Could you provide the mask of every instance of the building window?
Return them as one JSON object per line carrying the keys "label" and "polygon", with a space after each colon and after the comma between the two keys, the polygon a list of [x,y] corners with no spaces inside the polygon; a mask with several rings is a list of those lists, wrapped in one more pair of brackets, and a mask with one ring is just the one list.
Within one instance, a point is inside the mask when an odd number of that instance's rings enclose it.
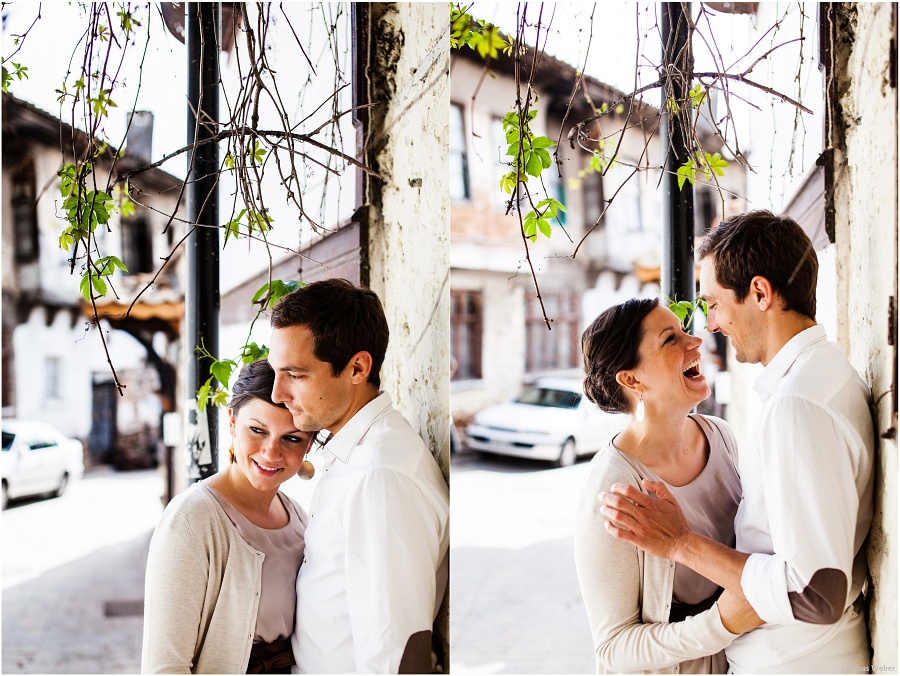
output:
{"label": "building window", "polygon": [[603,187],[601,174],[597,172],[591,172],[585,179],[581,186],[584,208],[585,229],[588,230],[593,227],[600,217],[603,212],[604,205],[603,198]]}
{"label": "building window", "polygon": [[451,103],[450,112],[450,161],[451,165],[450,186],[450,193],[451,201],[460,201],[469,199],[471,195],[469,183],[468,167],[463,119],[463,107]]}
{"label": "building window", "polygon": [[33,162],[28,158],[13,174],[13,181],[11,201],[14,222],[15,244],[15,258],[21,262],[29,262],[38,258],[38,234],[35,191],[35,175]]}
{"label": "building window", "polygon": [[8,319],[6,303],[4,302],[3,312],[4,312],[2,332],[2,406],[5,410],[15,405],[15,373],[14,366],[13,333],[15,326],[12,320]]}
{"label": "building window", "polygon": [[62,360],[58,357],[47,357],[45,363],[45,399],[50,400],[57,400],[62,398],[61,393],[60,381],[62,369]]}
{"label": "building window", "polygon": [[482,293],[477,291],[463,291],[451,290],[451,354],[456,366],[451,376],[451,380],[461,380],[480,379],[482,375],[481,361],[482,345]]}
{"label": "building window", "polygon": [[154,264],[152,246],[152,239],[148,222],[143,218],[136,218],[125,221],[122,225],[122,236],[123,258],[129,274],[154,272]]}
{"label": "building window", "polygon": [[572,292],[542,293],[543,302],[548,316],[553,319],[552,330],[548,330],[541,308],[540,302],[536,296],[530,294],[526,299],[526,371],[530,372],[578,367],[580,354],[578,325],[579,311],[578,296]]}

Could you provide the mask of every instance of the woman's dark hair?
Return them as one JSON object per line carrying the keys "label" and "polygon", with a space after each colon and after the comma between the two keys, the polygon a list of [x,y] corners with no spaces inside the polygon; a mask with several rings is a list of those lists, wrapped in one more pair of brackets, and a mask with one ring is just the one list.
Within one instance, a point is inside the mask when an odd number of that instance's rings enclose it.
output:
{"label": "woman's dark hair", "polygon": [[585,375],[584,388],[586,396],[603,410],[610,413],[630,413],[630,407],[620,385],[616,380],[616,374],[620,371],[635,368],[639,363],[638,350],[643,332],[642,327],[643,320],[659,303],[657,299],[632,299],[607,309],[597,317],[581,336]]}
{"label": "woman's dark hair", "polygon": [[228,406],[237,414],[238,410],[251,399],[258,399],[276,407],[287,408],[284,403],[275,403],[272,399],[272,395],[275,378],[275,372],[266,359],[261,359],[244,366],[240,371],[237,381],[232,388],[232,394]]}
{"label": "woman's dark hair", "polygon": [[333,278],[309,284],[285,296],[274,309],[271,316],[271,326],[276,329],[299,325],[307,326],[314,338],[314,354],[320,360],[330,363],[334,377],[339,375],[348,364],[353,355],[361,351],[368,352],[373,359],[368,381],[376,387],[380,387],[380,369],[384,360],[389,338],[389,329],[381,302],[375,292],[355,285],[344,279]]}

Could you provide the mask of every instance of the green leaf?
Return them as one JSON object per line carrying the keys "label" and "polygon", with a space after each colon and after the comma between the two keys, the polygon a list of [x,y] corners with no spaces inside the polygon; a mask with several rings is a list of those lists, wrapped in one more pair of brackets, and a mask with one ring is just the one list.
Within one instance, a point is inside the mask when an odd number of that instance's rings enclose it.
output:
{"label": "green leaf", "polygon": [[693,158],[689,158],[685,164],[678,168],[677,172],[679,189],[681,190],[686,180],[690,181],[691,185],[694,185],[696,174],[696,165]]}
{"label": "green leaf", "polygon": [[532,176],[538,177],[543,169],[543,163],[540,156],[537,154],[537,150],[532,152],[526,152],[525,157],[525,171]]}
{"label": "green leaf", "polygon": [[265,345],[259,346],[254,341],[245,345],[242,349],[241,357],[244,364],[251,363],[260,359],[265,358],[268,354],[268,349]]}
{"label": "green leaf", "polygon": [[552,229],[551,225],[549,221],[542,218],[537,219],[537,226],[540,231],[545,237],[550,238],[552,233]]}
{"label": "green leaf", "polygon": [[86,271],[83,275],[79,287],[81,292],[87,302],[90,302],[91,299],[90,292],[91,285],[90,280],[90,272]]}
{"label": "green leaf", "polygon": [[210,397],[210,401],[213,406],[220,407],[224,407],[227,405],[228,395],[228,391],[223,388],[217,388]]}
{"label": "green leaf", "polygon": [[544,149],[536,149],[534,152],[537,154],[541,162],[543,168],[549,168],[552,164],[552,158],[548,151]]}
{"label": "green leaf", "polygon": [[134,215],[136,210],[134,202],[127,196],[123,196],[121,200],[120,209],[120,215],[124,218]]}
{"label": "green leaf", "polygon": [[68,228],[61,233],[59,240],[59,247],[67,252],[74,243],[74,239],[69,229]]}
{"label": "green leaf", "polygon": [[508,173],[501,177],[500,182],[500,188],[507,194],[512,194],[512,192],[516,186],[516,173],[517,172],[513,171]]}
{"label": "green leaf", "polygon": [[554,141],[547,137],[540,136],[536,136],[530,140],[532,148],[539,149],[544,149],[552,147],[556,145]]}
{"label": "green leaf", "polygon": [[523,234],[532,241],[533,244],[537,239],[537,220],[534,212],[530,212],[524,219],[523,224]]}
{"label": "green leaf", "polygon": [[708,153],[704,153],[707,167],[719,176],[724,176],[724,169],[728,167],[730,163],[721,157],[720,153],[716,153],[712,155]]}
{"label": "green leaf", "polygon": [[698,82],[691,90],[689,94],[693,107],[698,108],[705,102],[708,97],[707,90]]}
{"label": "green leaf", "polygon": [[98,297],[102,297],[106,295],[107,291],[107,285],[103,278],[99,276],[92,274],[91,277],[91,281],[94,291]]}
{"label": "green leaf", "polygon": [[211,384],[212,378],[210,378],[197,390],[197,402],[198,410],[201,412],[205,411],[206,406],[209,401],[210,397]]}
{"label": "green leaf", "polygon": [[214,362],[210,367],[210,372],[220,384],[227,387],[228,383],[233,372],[237,365],[235,361],[227,359]]}

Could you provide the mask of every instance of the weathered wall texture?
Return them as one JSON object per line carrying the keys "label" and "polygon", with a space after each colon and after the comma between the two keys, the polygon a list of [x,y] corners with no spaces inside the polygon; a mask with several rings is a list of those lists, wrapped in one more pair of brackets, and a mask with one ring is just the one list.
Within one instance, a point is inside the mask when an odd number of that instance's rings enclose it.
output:
{"label": "weathered wall texture", "polygon": [[887,3],[843,3],[836,6],[837,34],[845,39],[836,41],[834,58],[837,98],[834,121],[835,129],[835,211],[838,288],[838,342],[872,390],[876,402],[876,511],[867,555],[874,584],[874,597],[870,609],[870,629],[874,650],[873,665],[898,666],[897,584],[898,554],[897,504],[898,478],[896,428],[890,440],[880,436],[896,425],[891,390],[897,352],[890,344],[888,316],[891,296],[896,294],[897,264],[897,82],[891,78],[891,50],[896,48],[894,5]]}
{"label": "weathered wall texture", "polygon": [[377,171],[381,174],[380,201],[370,209],[370,286],[382,297],[391,330],[390,345],[381,380],[399,408],[418,429],[447,474],[449,467],[449,305],[447,149],[449,144],[448,91],[448,23],[445,5],[422,3],[376,3],[372,5],[372,43],[376,45],[375,64],[383,90],[375,93],[379,99],[390,98],[381,120],[373,120],[372,129]]}
{"label": "weathered wall texture", "polygon": [[[370,285],[383,301],[391,332],[390,345],[382,373],[382,387],[389,393],[397,406],[423,437],[449,480],[449,258],[448,249],[449,45],[447,5],[439,3],[372,3],[371,8],[371,42],[375,50],[370,82],[373,100],[389,102],[373,111],[371,130],[376,169],[383,179],[371,189],[369,243]],[[437,621],[437,631],[444,645],[444,672],[449,668],[449,589]]]}

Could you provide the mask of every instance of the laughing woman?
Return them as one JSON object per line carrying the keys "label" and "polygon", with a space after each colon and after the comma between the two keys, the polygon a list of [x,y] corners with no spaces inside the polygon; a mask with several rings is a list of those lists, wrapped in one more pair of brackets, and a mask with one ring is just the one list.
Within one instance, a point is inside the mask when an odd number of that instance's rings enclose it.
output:
{"label": "laughing woman", "polygon": [[289,673],[293,662],[290,640],[294,622],[296,601],[295,582],[303,557],[307,517],[302,508],[279,491],[281,484],[298,473],[309,479],[314,468],[305,458],[314,435],[296,430],[289,410],[271,400],[274,372],[266,360],[244,366],[234,387],[228,415],[234,444],[229,451],[231,462],[226,468],[175,497],[167,507],[151,541],[147,565],[142,663],[142,673]]}
{"label": "laughing woman", "polygon": [[720,590],[716,585],[687,568],[650,555],[608,534],[598,495],[617,483],[628,483],[646,492],[641,480],[666,482],[695,530],[730,546],[734,540],[733,521],[741,495],[734,438],[724,420],[689,413],[697,404],[708,397],[711,392],[700,372],[700,339],[684,332],[677,316],[654,300],[636,299],[608,309],[594,321],[581,338],[586,374],[585,394],[604,411],[633,414],[630,424],[594,456],[578,510],[575,538],[575,555],[578,578],[592,630],[598,670],[612,672],[652,671],[690,673],[725,673],[726,663],[723,651],[739,634],[760,624],[744,600]]}

